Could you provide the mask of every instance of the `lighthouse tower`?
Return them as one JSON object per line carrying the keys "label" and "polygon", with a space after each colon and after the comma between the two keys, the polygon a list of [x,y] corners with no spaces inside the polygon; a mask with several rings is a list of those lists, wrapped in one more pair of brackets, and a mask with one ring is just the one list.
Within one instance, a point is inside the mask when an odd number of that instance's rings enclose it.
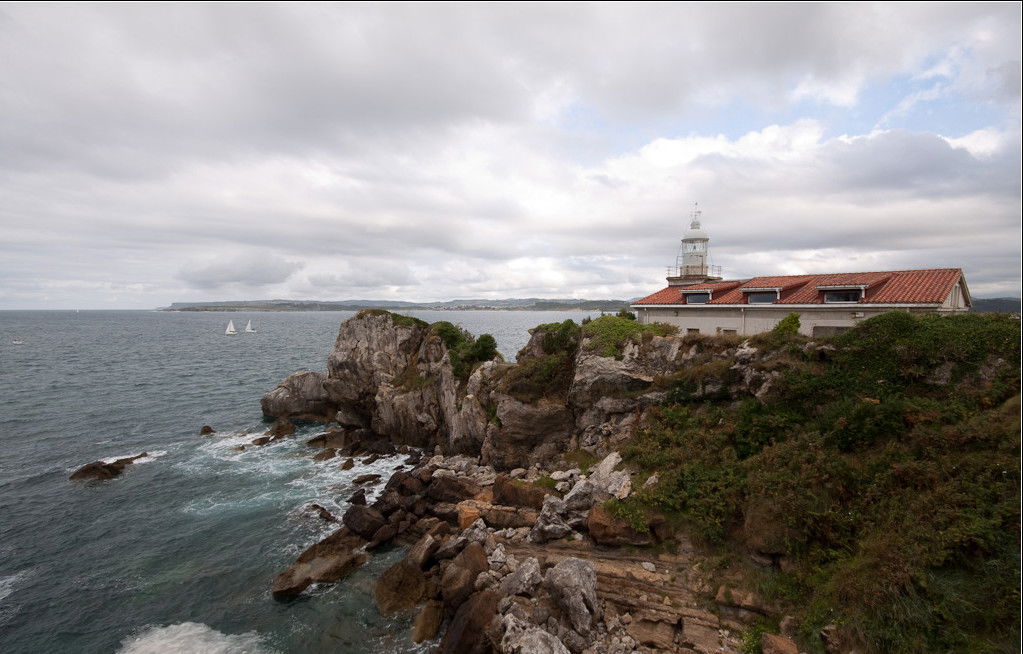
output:
{"label": "lighthouse tower", "polygon": [[701,212],[694,206],[689,227],[684,233],[674,267],[669,267],[667,279],[669,286],[684,286],[720,280],[720,266],[709,266],[709,257],[708,248],[709,238],[706,233],[702,231],[700,222]]}

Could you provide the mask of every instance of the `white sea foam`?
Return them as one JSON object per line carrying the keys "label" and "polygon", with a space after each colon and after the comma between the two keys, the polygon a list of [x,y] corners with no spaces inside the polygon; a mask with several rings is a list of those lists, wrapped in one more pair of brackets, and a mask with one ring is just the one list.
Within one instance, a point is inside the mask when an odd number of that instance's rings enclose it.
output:
{"label": "white sea foam", "polygon": [[5,577],[0,578],[0,603],[11,595],[20,583],[32,576],[32,569],[26,569]]}
{"label": "white sea foam", "polygon": [[118,654],[224,654],[269,654],[274,651],[266,647],[257,633],[253,632],[231,635],[221,633],[204,624],[188,622],[160,627],[149,627],[122,641]]}
{"label": "white sea foam", "polygon": [[[157,458],[161,457],[167,454],[167,450],[146,451],[147,456],[135,459],[132,464],[139,465],[153,462]],[[101,459],[105,463],[112,463],[117,460],[137,456],[136,454],[130,454],[126,455],[122,455]]]}

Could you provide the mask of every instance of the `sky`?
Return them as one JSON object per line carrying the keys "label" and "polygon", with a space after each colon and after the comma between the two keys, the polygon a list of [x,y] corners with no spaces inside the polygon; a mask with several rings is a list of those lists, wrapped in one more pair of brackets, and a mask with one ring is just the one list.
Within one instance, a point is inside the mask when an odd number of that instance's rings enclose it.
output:
{"label": "sky", "polygon": [[3,4],[0,9],[0,309],[149,309],[180,301],[287,299],[637,298],[659,290],[697,202],[712,258],[725,277],[959,267],[976,297],[1019,296],[1021,219],[1021,20],[1019,3],[693,4],[290,4]]}

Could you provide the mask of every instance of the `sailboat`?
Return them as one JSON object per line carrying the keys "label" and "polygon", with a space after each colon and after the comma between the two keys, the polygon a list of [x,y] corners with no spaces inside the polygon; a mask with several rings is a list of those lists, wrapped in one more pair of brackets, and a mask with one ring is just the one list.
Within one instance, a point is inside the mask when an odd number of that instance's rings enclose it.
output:
{"label": "sailboat", "polygon": [[229,322],[225,331],[225,335],[237,335],[238,333],[235,328],[233,324],[233,320],[229,320]]}
{"label": "sailboat", "polygon": [[256,330],[253,329],[252,326],[251,320],[249,320],[244,330],[245,333],[256,333]]}

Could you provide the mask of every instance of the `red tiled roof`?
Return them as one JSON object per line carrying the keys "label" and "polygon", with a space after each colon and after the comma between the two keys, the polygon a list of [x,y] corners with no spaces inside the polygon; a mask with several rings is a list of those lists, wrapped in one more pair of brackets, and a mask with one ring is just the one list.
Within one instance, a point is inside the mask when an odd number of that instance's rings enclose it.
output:
{"label": "red tiled roof", "polygon": [[817,289],[821,286],[866,286],[864,295],[858,302],[866,304],[942,304],[962,277],[961,269],[933,269],[925,270],[893,271],[758,277],[742,282],[730,281],[705,283],[691,286],[666,288],[632,303],[636,305],[685,304],[682,290],[711,290],[713,294],[709,304],[714,305],[746,304],[744,289],[781,289],[780,298],[773,304],[824,304],[823,292]]}

